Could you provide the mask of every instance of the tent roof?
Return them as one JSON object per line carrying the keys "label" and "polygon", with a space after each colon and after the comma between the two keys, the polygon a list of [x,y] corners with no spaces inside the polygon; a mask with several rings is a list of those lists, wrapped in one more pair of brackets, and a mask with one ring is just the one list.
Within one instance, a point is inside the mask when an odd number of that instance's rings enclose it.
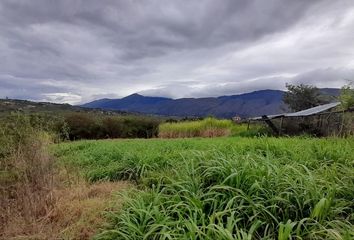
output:
{"label": "tent roof", "polygon": [[[290,113],[286,113],[274,115],[268,115],[267,117],[268,119],[272,119],[282,117],[300,117],[314,115],[325,111],[333,108],[339,105],[341,103],[339,102],[333,102],[335,103],[331,103],[318,106],[304,110],[298,112]],[[262,116],[258,117],[250,118],[250,120],[261,120],[262,118]]]}

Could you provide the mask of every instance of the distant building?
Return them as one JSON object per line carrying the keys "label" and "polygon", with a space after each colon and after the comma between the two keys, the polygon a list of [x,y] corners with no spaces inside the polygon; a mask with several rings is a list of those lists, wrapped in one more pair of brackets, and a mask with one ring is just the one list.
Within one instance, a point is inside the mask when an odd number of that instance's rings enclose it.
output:
{"label": "distant building", "polygon": [[235,116],[232,118],[233,122],[238,123],[240,123],[242,119],[241,118],[240,116]]}

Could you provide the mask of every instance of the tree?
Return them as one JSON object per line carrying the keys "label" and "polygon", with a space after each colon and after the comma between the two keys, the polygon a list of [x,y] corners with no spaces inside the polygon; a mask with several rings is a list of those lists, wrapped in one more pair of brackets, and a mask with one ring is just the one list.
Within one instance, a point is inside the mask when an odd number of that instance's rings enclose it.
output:
{"label": "tree", "polygon": [[328,103],[328,100],[324,99],[320,91],[317,87],[309,85],[302,84],[298,85],[286,84],[286,87],[288,91],[284,94],[283,99],[284,103],[288,105],[291,110],[295,111],[299,111],[314,107],[323,104]]}
{"label": "tree", "polygon": [[350,108],[354,107],[354,93],[353,82],[349,84],[342,87],[341,89],[341,93],[339,97],[340,103],[341,101],[341,106],[343,110],[346,110]]}

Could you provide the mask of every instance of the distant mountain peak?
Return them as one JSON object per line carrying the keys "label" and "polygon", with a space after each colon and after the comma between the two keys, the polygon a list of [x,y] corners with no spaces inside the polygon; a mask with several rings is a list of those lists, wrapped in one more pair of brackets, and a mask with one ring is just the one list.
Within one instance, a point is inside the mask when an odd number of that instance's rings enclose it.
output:
{"label": "distant mountain peak", "polygon": [[129,95],[123,98],[131,98],[140,97],[144,97],[144,96],[137,93],[132,93],[134,94]]}

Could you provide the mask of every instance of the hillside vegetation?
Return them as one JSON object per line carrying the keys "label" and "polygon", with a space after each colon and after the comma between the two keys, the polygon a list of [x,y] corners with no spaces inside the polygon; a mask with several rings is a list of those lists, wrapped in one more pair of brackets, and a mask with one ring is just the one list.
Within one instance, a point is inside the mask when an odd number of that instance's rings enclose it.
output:
{"label": "hillside vegetation", "polygon": [[77,167],[85,178],[92,182],[106,180],[130,180],[138,184],[138,189],[126,192],[122,210],[118,212],[113,211],[108,213],[110,225],[94,239],[291,239],[354,239],[354,138],[343,139],[281,138],[236,138],[155,140],[82,141],[73,143],[64,143],[54,147],[53,151],[63,164]]}
{"label": "hillside vegetation", "polygon": [[33,113],[37,114],[40,113],[50,113],[56,115],[71,112],[91,113],[101,115],[127,115],[127,112],[119,111],[110,111],[92,108],[90,109],[72,105],[68,104],[61,104],[46,102],[35,102],[26,100],[10,99],[0,99],[0,116],[7,115],[13,112],[19,112],[28,114]]}

